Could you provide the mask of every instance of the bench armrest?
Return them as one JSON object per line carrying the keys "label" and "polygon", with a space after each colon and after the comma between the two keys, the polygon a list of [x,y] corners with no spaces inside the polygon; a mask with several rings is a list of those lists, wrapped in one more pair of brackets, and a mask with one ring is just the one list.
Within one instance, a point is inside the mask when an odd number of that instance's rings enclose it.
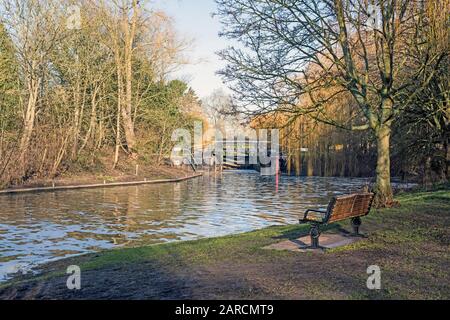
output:
{"label": "bench armrest", "polygon": [[[327,213],[327,211],[325,210],[307,209],[304,215],[304,218],[300,220],[300,223],[309,222],[309,221],[323,223],[324,218],[325,220],[325,216]],[[318,213],[320,214],[320,218],[316,215],[315,214],[313,218],[309,217],[311,212],[312,213]]]}

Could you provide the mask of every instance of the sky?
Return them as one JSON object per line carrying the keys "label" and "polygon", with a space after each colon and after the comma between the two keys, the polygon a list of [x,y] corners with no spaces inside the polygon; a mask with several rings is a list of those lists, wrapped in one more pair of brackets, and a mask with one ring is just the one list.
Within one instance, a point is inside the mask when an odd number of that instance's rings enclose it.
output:
{"label": "sky", "polygon": [[173,20],[174,25],[177,31],[180,36],[193,41],[189,49],[185,54],[190,61],[189,65],[181,66],[179,70],[174,74],[174,77],[187,81],[200,98],[208,97],[215,89],[222,89],[227,91],[227,89],[216,72],[222,68],[224,64],[216,54],[217,51],[225,48],[228,44],[226,40],[218,36],[221,27],[217,17],[213,18],[211,14],[215,12],[216,6],[214,0],[155,0],[151,2],[152,8],[160,9],[167,13]]}

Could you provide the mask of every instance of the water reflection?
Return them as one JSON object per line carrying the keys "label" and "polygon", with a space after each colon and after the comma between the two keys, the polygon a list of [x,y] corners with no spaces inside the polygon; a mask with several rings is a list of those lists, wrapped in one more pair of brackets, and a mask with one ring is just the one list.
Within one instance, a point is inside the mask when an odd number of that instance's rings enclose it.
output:
{"label": "water reflection", "polygon": [[334,178],[312,178],[282,177],[277,192],[275,188],[275,179],[270,177],[262,177],[252,172],[226,172],[220,177],[204,177],[176,184],[168,184],[66,191],[61,192],[0,196],[0,280],[5,279],[8,273],[27,270],[34,265],[67,256],[111,248],[117,246],[132,246],[180,240],[187,240],[249,231],[271,225],[296,223],[300,214],[309,207],[324,206],[332,195],[355,191],[365,183],[366,179]]}

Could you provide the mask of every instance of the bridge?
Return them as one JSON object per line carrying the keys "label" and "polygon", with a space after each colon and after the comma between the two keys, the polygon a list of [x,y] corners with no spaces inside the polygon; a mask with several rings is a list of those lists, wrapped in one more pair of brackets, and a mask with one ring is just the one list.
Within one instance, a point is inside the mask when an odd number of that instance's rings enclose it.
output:
{"label": "bridge", "polygon": [[[205,154],[194,156],[192,153],[189,160],[189,164],[195,172],[200,169],[209,169],[213,167],[217,170],[255,170],[260,172],[264,175],[274,175],[277,169],[280,170],[282,165],[276,165],[276,161],[279,157],[274,157],[268,165],[261,164],[258,154],[258,141],[247,139],[244,140],[237,140],[219,141],[214,144],[214,147],[222,146],[220,151],[216,153],[214,151],[210,157]],[[221,162],[217,160],[218,157],[222,159]],[[266,145],[270,146],[270,142]],[[274,162],[274,166],[270,165]]]}
{"label": "bridge", "polygon": [[[208,171],[214,167],[214,170],[255,170],[261,172],[262,175],[275,175],[277,171],[282,171],[286,162],[281,153],[270,158],[271,141],[263,141],[253,140],[248,137],[242,138],[235,137],[234,139],[227,139],[212,141],[210,144],[204,145],[193,153],[190,148],[184,149],[183,156],[178,157],[176,161],[172,160],[175,165],[188,165],[195,171],[201,170]],[[261,161],[259,150],[262,144],[266,146],[266,161]],[[183,151],[180,148],[178,152]]]}
{"label": "bridge", "polygon": [[239,170],[248,169],[259,170],[258,157],[258,141],[254,141],[247,139],[243,140],[239,140],[235,139],[234,141],[223,141],[222,160],[222,168],[227,169]]}

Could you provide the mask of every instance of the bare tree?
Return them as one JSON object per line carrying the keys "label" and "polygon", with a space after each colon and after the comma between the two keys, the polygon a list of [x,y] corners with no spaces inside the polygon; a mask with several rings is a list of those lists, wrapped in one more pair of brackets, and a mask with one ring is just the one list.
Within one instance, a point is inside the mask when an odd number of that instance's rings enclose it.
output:
{"label": "bare tree", "polygon": [[[143,102],[142,98],[148,91],[154,81],[162,81],[171,68],[181,61],[179,55],[188,43],[178,40],[172,27],[170,19],[162,12],[146,10],[146,1],[128,0],[117,0],[110,2],[99,0],[97,5],[102,13],[102,19],[105,30],[105,42],[113,52],[116,69],[117,87],[117,115],[115,165],[117,163],[121,140],[120,131],[123,127],[128,152],[132,159],[136,159],[138,154],[136,136],[135,122],[138,115],[139,105]],[[141,62],[141,71],[147,68],[146,72],[134,72],[135,63]]]}
{"label": "bare tree", "polygon": [[119,123],[122,123],[129,155],[134,159],[137,157],[135,128],[133,118],[133,59],[136,48],[136,40],[145,16],[143,13],[143,8],[144,4],[137,0],[115,0],[108,3],[102,0],[98,2],[98,7],[102,14],[103,28],[108,31],[105,33],[106,43],[110,48],[114,54],[114,58],[116,67],[117,85],[117,116],[115,164],[117,163],[120,138],[120,128]]}
{"label": "bare tree", "polygon": [[[427,79],[427,85],[417,92],[417,87],[413,86],[403,93],[406,101],[410,95],[415,98],[406,106],[401,118],[395,125],[396,136],[394,154],[403,167],[416,172],[423,171],[423,179],[424,183],[443,182],[448,181],[450,177],[450,84],[449,76],[450,68],[450,32],[448,14],[450,6],[450,0],[442,0],[440,1],[427,1],[423,8],[424,14],[419,18],[426,22],[423,29],[407,44],[412,62],[418,65],[430,57],[443,53],[442,62],[437,70],[425,70],[417,81],[422,82]],[[410,73],[414,68],[403,68],[401,77],[411,77]]]}
{"label": "bare tree", "polygon": [[232,100],[230,96],[225,93],[222,89],[217,89],[207,98],[203,99],[202,103],[202,107],[209,120],[216,128],[220,128],[221,130],[225,130],[225,123],[230,116],[232,112]]}
{"label": "bare tree", "polygon": [[[221,56],[229,65],[220,73],[230,82],[240,104],[239,110],[253,116],[270,113],[276,110],[290,113],[294,118],[304,114],[316,120],[350,130],[371,130],[376,138],[378,151],[376,189],[376,205],[388,206],[394,203],[390,179],[390,144],[392,125],[404,107],[413,97],[406,99],[404,93],[412,86],[418,86],[417,78],[426,70],[436,70],[442,58],[442,53],[433,54],[419,64],[410,62],[405,40],[415,36],[420,30],[421,21],[417,19],[421,12],[421,2],[412,0],[265,0],[259,1],[243,0],[216,0],[220,17],[223,24],[223,36],[236,40],[239,44],[221,52]],[[327,107],[335,98],[350,93],[358,107],[359,113],[344,122],[335,121],[327,112]],[[400,70],[406,67],[411,68],[411,78],[405,79],[399,77]],[[418,91],[426,83],[426,79],[419,84]]]}
{"label": "bare tree", "polygon": [[25,88],[23,92],[26,97],[23,107],[23,129],[21,138],[19,151],[21,160],[23,161],[30,143],[35,124],[40,92],[48,70],[48,55],[61,38],[65,37],[64,26],[60,23],[61,17],[55,9],[58,5],[56,1],[26,0],[2,0],[1,5],[3,9],[2,20],[13,40],[15,51],[18,55],[20,70]]}

